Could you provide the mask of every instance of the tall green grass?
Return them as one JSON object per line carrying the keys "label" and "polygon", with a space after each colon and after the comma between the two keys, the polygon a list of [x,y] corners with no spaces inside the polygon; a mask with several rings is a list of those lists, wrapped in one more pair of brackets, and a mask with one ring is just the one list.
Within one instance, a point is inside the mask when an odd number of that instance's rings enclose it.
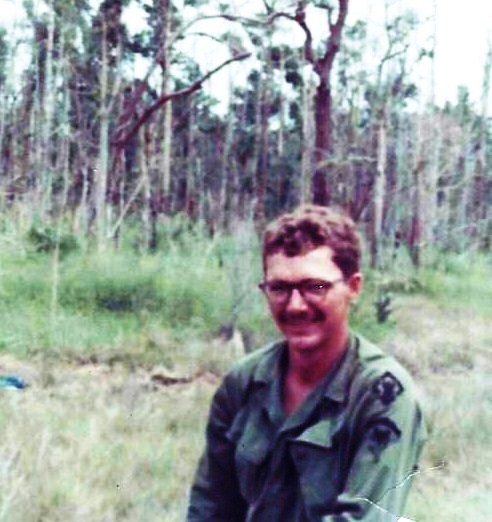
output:
{"label": "tall green grass", "polygon": [[[5,326],[0,333],[0,348],[23,355],[49,351],[66,353],[98,350],[111,345],[120,350],[122,344],[139,343],[144,332],[161,329],[173,332],[194,331],[199,335],[216,332],[224,325],[236,325],[251,332],[262,329],[267,323],[266,309],[256,284],[259,279],[258,242],[252,227],[243,226],[234,236],[209,238],[200,228],[178,233],[168,233],[161,249],[153,253],[141,252],[130,243],[123,241],[119,249],[107,249],[103,254],[75,248],[55,262],[53,250],[37,248],[30,235],[13,240],[0,253],[0,319]],[[53,288],[56,281],[56,301],[53,300]]]}
{"label": "tall green grass", "polygon": [[[160,329],[179,337],[183,331],[204,335],[218,332],[221,327],[234,325],[251,336],[256,347],[276,335],[257,283],[262,278],[258,237],[251,223],[238,224],[233,234],[209,236],[201,227],[179,219],[165,223],[160,230],[160,249],[154,253],[142,252],[131,226],[127,227],[118,249],[108,248],[103,254],[74,247],[58,259],[54,257],[55,238],[52,233],[42,232],[50,239],[39,243],[40,231],[35,236],[30,230],[21,236],[10,230],[0,237],[3,247],[0,251],[0,319],[4,325],[0,332],[0,349],[23,355],[49,352],[81,355],[85,350],[89,354],[104,348],[126,352],[124,346],[146,344],[145,335]],[[381,341],[396,327],[393,314],[382,324],[376,320],[375,302],[381,294],[390,294],[392,309],[398,307],[400,296],[418,293],[429,296],[444,306],[465,307],[480,313],[490,311],[492,300],[492,288],[488,281],[490,263],[483,255],[437,256],[432,266],[415,272],[408,257],[402,256],[382,271],[372,271],[365,267],[365,289],[353,311],[352,326],[376,342]],[[62,236],[67,244],[73,244],[65,231]],[[152,349],[152,343],[142,350]]]}

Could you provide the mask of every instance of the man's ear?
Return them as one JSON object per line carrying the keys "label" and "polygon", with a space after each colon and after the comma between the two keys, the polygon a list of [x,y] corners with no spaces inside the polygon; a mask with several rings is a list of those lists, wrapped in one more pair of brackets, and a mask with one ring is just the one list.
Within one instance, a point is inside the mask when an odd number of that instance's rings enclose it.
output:
{"label": "man's ear", "polygon": [[363,276],[360,272],[356,272],[349,277],[347,281],[347,284],[350,290],[352,300],[355,300],[361,292],[363,287]]}

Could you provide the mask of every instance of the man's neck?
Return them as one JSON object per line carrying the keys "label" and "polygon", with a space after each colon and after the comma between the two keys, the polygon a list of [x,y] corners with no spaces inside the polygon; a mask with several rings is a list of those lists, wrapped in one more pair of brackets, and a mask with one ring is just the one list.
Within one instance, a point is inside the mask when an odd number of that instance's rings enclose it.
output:
{"label": "man's neck", "polygon": [[289,349],[289,360],[287,373],[290,379],[293,379],[303,386],[309,387],[313,387],[326,376],[331,369],[336,364],[346,351],[349,335],[347,330],[337,339],[333,339],[329,346],[323,346],[318,349],[312,350],[301,350]]}

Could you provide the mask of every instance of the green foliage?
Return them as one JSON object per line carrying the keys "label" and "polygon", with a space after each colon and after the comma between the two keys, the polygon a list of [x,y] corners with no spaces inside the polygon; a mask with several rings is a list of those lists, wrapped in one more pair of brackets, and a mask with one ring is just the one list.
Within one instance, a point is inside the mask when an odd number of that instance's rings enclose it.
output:
{"label": "green foliage", "polygon": [[[91,352],[104,346],[112,346],[130,361],[135,354],[117,346],[123,339],[144,346],[142,360],[159,358],[154,345],[139,338],[146,329],[186,330],[198,334],[217,332],[223,325],[234,325],[251,338],[253,347],[257,347],[278,335],[268,313],[263,297],[256,287],[261,278],[261,263],[258,238],[253,226],[247,223],[232,225],[232,234],[209,236],[205,229],[188,221],[183,215],[158,224],[158,250],[152,254],[139,253],[135,248],[136,232],[130,225],[125,228],[118,251],[110,250],[101,255],[75,250],[61,259],[57,267],[53,265],[53,256],[40,255],[53,247],[53,238],[48,232],[29,235],[28,245],[39,245],[32,253],[11,237],[0,255],[0,318],[4,325],[0,340],[0,349],[12,349],[21,353],[35,353],[44,348],[74,347],[74,353]],[[446,255],[435,255],[428,268],[414,271],[409,260],[403,257],[391,268],[378,272],[365,268],[365,288],[352,313],[351,326],[375,342],[380,342],[395,330],[394,310],[399,308],[402,295],[426,295],[447,308],[464,306],[482,315],[491,309],[492,296],[490,288],[482,283],[491,269],[485,257]],[[376,305],[385,295],[391,295],[391,306],[379,309]],[[57,281],[56,295],[54,289],[55,273]]]}
{"label": "green foliage", "polygon": [[[246,330],[254,330],[265,317],[261,294],[256,291],[257,274],[244,261],[257,257],[257,246],[249,250],[246,242],[252,236],[246,235],[239,248],[232,238],[220,237],[210,240],[206,232],[197,227],[189,228],[186,220],[178,218],[159,227],[159,250],[152,254],[138,254],[126,237],[122,238],[120,251],[107,251],[100,255],[77,250],[62,258],[57,266],[53,266],[53,257],[44,255],[44,249],[39,248],[32,252],[16,248],[4,249],[0,257],[0,319],[4,325],[0,338],[0,349],[12,349],[18,353],[34,353],[46,348],[92,352],[95,348],[107,345],[116,347],[121,340],[136,339],[145,328],[162,328],[176,330],[190,328],[196,332],[217,332],[221,325],[236,322]],[[55,310],[53,303],[55,272],[57,279]],[[129,226],[125,231],[130,238],[135,236]]]}
{"label": "green foliage", "polygon": [[60,292],[61,305],[85,309],[96,308],[116,312],[135,312],[141,310],[156,310],[162,305],[162,301],[157,282],[156,277],[146,271],[139,269],[140,262],[131,256],[106,256],[102,261],[95,258],[72,260],[69,267],[64,270]]}
{"label": "green foliage", "polygon": [[177,251],[168,250],[166,254],[159,252],[153,256],[138,257],[134,254],[127,252],[105,254],[103,259],[93,256],[86,258],[74,259],[63,269],[60,287],[60,301],[63,306],[85,310],[99,309],[114,312],[125,312],[158,314],[164,324],[173,325],[182,325],[192,323],[206,325],[212,329],[220,324],[221,307],[227,290],[220,287],[221,279],[213,265],[213,259],[209,261],[192,262],[190,257],[187,262],[183,262],[186,257],[186,245]]}
{"label": "green foliage", "polygon": [[422,293],[430,296],[443,305],[452,308],[458,308],[464,305],[477,314],[486,314],[492,312],[492,286],[489,282],[492,265],[490,258],[485,254],[470,251],[462,254],[443,254],[435,253],[428,266],[420,270],[418,275]]}
{"label": "green foliage", "polygon": [[58,248],[61,255],[64,255],[78,249],[79,245],[77,239],[72,233],[62,232],[58,231],[54,226],[48,225],[44,225],[40,223],[34,223],[29,230],[27,234],[28,241],[34,248],[37,252],[50,252]]}
{"label": "green foliage", "polygon": [[4,84],[7,76],[7,60],[9,49],[7,38],[7,32],[5,28],[0,27],[0,86]]}

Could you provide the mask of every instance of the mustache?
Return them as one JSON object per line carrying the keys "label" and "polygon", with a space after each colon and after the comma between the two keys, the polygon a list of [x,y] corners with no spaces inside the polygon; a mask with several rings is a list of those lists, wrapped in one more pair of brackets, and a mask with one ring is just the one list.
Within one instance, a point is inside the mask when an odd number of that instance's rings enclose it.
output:
{"label": "mustache", "polygon": [[314,310],[311,312],[305,311],[303,312],[289,313],[285,311],[280,312],[278,316],[278,320],[283,324],[299,324],[315,322],[323,322],[326,317],[320,310]]}

